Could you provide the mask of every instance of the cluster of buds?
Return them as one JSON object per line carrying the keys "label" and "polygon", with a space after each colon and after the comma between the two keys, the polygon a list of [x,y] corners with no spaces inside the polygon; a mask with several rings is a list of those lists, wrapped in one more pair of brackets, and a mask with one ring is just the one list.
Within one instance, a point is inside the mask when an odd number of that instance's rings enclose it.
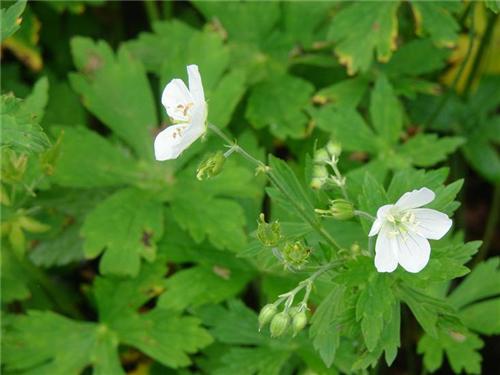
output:
{"label": "cluster of buds", "polygon": [[277,306],[282,301],[278,300],[277,302],[263,306],[258,318],[259,326],[259,331],[266,325],[269,323],[271,337],[279,337],[286,333],[290,327],[294,337],[301,331],[304,329],[308,321],[306,312],[307,308],[306,304],[302,303],[297,306],[289,308],[285,306],[284,310],[279,312]]}
{"label": "cluster of buds", "polygon": [[350,219],[354,216],[355,212],[353,204],[349,201],[344,199],[337,199],[329,201],[331,202],[327,210],[319,209],[315,209],[315,212],[322,216],[331,217],[338,220],[346,220]]}
{"label": "cluster of buds", "polygon": [[[314,154],[314,162],[313,173],[311,183],[311,187],[314,189],[320,189],[329,181],[339,186],[345,185],[345,178],[339,175],[337,168],[339,157],[342,151],[341,146],[338,142],[333,141],[329,141],[324,148],[317,149]],[[332,167],[336,175],[330,175],[326,166]]]}
{"label": "cluster of buds", "polygon": [[216,176],[222,171],[226,158],[226,157],[222,151],[217,151],[217,152],[209,155],[198,165],[196,176],[198,180],[205,180]]}

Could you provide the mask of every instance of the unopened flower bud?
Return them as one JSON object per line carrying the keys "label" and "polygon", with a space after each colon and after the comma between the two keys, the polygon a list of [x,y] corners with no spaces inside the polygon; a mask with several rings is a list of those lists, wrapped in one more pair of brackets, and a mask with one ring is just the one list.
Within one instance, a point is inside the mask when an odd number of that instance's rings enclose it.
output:
{"label": "unopened flower bud", "polygon": [[276,315],[277,311],[277,307],[273,304],[266,304],[261,310],[258,317],[259,327],[259,331],[261,330],[263,326],[270,322],[272,318]]}
{"label": "unopened flower bud", "polygon": [[328,162],[330,159],[330,157],[328,153],[325,149],[319,149],[315,151],[314,158],[314,162],[318,164],[322,164]]}
{"label": "unopened flower bud", "polygon": [[316,165],[315,167],[314,165],[312,176],[313,174],[313,178],[327,178],[328,176],[328,171],[325,165]]}
{"label": "unopened flower bud", "polygon": [[305,264],[310,254],[310,248],[306,247],[300,240],[295,242],[290,242],[286,243],[282,250],[283,258],[286,264],[295,267],[299,268]]}
{"label": "unopened flower bud", "polygon": [[329,141],[326,146],[326,149],[328,152],[332,157],[339,157],[342,151],[341,144],[335,141]]}
{"label": "unopened flower bud", "polygon": [[344,199],[337,199],[332,201],[329,208],[329,212],[331,216],[335,219],[340,220],[346,220],[352,218],[354,215],[354,208],[352,203]]}
{"label": "unopened flower bud", "polygon": [[273,317],[270,324],[270,329],[271,337],[278,337],[282,335],[286,330],[288,327],[290,323],[290,317],[288,313],[286,312],[280,312]]}
{"label": "unopened flower bud", "polygon": [[279,243],[281,236],[281,229],[280,224],[276,221],[269,223],[265,222],[264,214],[262,212],[259,216],[259,219],[257,231],[257,236],[260,242],[265,246],[271,247],[275,246]]}
{"label": "unopened flower bud", "polygon": [[293,336],[295,336],[301,331],[302,331],[307,324],[307,316],[305,311],[301,310],[293,316],[292,324]]}
{"label": "unopened flower bud", "polygon": [[218,151],[215,153],[210,155],[202,161],[198,167],[196,176],[198,180],[204,180],[213,177],[217,175],[222,171],[225,161],[226,157],[222,151]]}

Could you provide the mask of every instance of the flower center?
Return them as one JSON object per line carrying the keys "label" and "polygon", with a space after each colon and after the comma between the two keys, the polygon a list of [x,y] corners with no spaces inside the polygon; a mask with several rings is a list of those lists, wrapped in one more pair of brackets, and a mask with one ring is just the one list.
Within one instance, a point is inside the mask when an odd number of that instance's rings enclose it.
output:
{"label": "flower center", "polygon": [[394,210],[386,215],[386,220],[392,224],[393,231],[392,229],[390,233],[392,236],[403,235],[412,230],[412,228],[417,224],[415,214],[411,210],[403,211],[396,211]]}

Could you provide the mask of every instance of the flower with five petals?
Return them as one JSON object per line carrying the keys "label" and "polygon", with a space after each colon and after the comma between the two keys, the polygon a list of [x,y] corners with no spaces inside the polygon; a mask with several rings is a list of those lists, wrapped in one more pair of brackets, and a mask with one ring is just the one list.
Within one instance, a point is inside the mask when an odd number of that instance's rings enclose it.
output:
{"label": "flower with five petals", "polygon": [[428,239],[438,240],[446,234],[452,225],[452,220],[445,214],[435,210],[421,207],[433,201],[435,197],[435,193],[426,187],[403,194],[395,204],[384,205],[378,209],[377,216],[368,236],[378,235],[375,248],[375,266],[379,272],[393,272],[399,263],[407,272],[418,273],[428,264],[431,249]]}

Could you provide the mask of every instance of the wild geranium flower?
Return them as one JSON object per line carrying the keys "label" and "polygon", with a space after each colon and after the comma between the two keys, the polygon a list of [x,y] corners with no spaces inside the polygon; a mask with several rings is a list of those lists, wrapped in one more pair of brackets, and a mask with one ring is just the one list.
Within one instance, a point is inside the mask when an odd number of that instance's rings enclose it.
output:
{"label": "wild geranium flower", "polygon": [[375,248],[375,266],[379,272],[393,272],[399,263],[406,271],[416,273],[422,270],[428,263],[431,249],[428,239],[438,240],[446,234],[452,225],[452,220],[445,214],[429,208],[419,208],[434,200],[435,193],[426,187],[403,194],[395,204],[384,205],[378,209],[377,216],[368,236],[378,235]]}
{"label": "wild geranium flower", "polygon": [[187,68],[189,84],[189,90],[181,79],[174,79],[167,84],[163,92],[161,101],[168,115],[174,124],[159,133],[154,142],[155,158],[160,161],[172,159],[176,159],[181,153],[206,132],[207,105],[205,99],[203,87],[200,74],[197,65],[189,65]]}

